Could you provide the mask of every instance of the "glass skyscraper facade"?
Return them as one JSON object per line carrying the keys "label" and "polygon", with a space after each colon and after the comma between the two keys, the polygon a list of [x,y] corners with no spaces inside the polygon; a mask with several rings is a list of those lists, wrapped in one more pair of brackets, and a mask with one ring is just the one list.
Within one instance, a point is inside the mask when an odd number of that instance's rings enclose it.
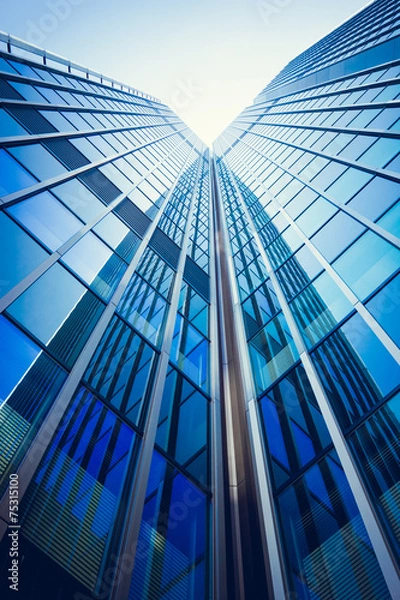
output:
{"label": "glass skyscraper facade", "polygon": [[[210,151],[165,104],[152,97],[10,37],[0,35],[0,225],[1,229],[0,558],[2,597],[13,597],[12,576],[19,578],[19,597],[25,600],[205,600],[209,599],[330,600],[395,600],[400,597],[399,341],[400,53],[400,0],[378,0],[291,62],[223,132]],[[12,501],[18,489],[19,511]]]}

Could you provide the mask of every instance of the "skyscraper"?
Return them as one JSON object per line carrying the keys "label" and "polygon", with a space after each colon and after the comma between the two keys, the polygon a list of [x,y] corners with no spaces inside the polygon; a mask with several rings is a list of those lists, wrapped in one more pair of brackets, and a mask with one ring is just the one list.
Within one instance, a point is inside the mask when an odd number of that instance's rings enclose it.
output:
{"label": "skyscraper", "polygon": [[400,57],[399,0],[377,0],[290,63],[225,130],[210,152],[168,107],[156,99],[2,34],[1,38],[0,79],[1,292],[0,517],[0,563],[3,588],[12,598],[16,584],[21,598],[139,600],[184,599],[369,600],[398,598],[399,516],[399,253]]}

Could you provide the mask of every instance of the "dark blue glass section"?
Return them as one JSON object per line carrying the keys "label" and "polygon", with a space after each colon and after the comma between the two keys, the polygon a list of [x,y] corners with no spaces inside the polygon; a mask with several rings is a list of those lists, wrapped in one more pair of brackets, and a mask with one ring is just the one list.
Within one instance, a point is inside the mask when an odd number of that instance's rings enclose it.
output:
{"label": "dark blue glass section", "polygon": [[203,484],[208,483],[208,462],[209,408],[207,398],[202,394],[181,375],[174,369],[170,368],[166,378],[161,409],[159,419],[156,442],[170,457],[174,459]]}
{"label": "dark blue glass section", "polygon": [[271,389],[269,393],[261,399],[260,404],[267,449],[268,449],[271,462],[275,488],[279,487],[296,474],[298,470],[317,457],[331,442],[328,431],[309,382],[302,367],[298,367]]}
{"label": "dark blue glass section", "polygon": [[132,471],[134,459],[135,433],[82,387],[75,395],[48,448],[25,495],[22,507],[22,524],[24,536],[93,592],[98,579],[106,565],[107,549],[114,535],[118,539],[121,523],[118,519],[119,510],[124,510],[121,500],[123,488],[131,485]]}
{"label": "dark blue glass section", "polygon": [[343,471],[334,452],[333,452],[311,468],[292,486],[280,494],[278,502],[282,535],[289,575],[291,592],[300,600],[344,598],[350,598],[360,600],[366,598],[377,598],[389,600],[390,596],[360,515]]}
{"label": "dark blue glass section", "polygon": [[[140,532],[129,596],[129,600],[144,600],[150,597],[167,600],[206,600],[208,587],[206,564],[208,560],[207,552],[208,504],[207,497],[186,478],[175,470],[154,452],[153,459]],[[155,480],[160,483],[155,490]]]}

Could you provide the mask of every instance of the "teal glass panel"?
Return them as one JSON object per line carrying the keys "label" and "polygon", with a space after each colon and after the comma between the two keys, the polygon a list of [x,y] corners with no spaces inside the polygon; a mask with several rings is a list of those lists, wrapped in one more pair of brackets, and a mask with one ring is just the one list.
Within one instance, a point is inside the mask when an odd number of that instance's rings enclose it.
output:
{"label": "teal glass panel", "polygon": [[398,318],[400,305],[400,275],[398,275],[384,286],[366,305],[367,308],[383,328],[400,348],[400,319]]}
{"label": "teal glass panel", "polygon": [[162,332],[168,312],[168,305],[165,299],[157,293],[139,276],[135,274],[129,283],[125,291],[117,308],[117,312],[134,327],[145,337],[154,344],[159,346],[162,341]]}
{"label": "teal glass panel", "polygon": [[184,318],[177,314],[173,336],[170,358],[172,362],[176,364],[190,379],[207,392],[209,383],[209,342]]}
{"label": "teal glass panel", "polygon": [[293,300],[290,306],[307,346],[310,347],[316,343],[326,335],[345,317],[353,310],[353,306],[330,276],[325,272],[310,285]]}
{"label": "teal glass panel", "polygon": [[398,460],[400,449],[400,395],[396,395],[393,399],[388,402],[363,424],[356,431],[349,439],[350,445],[353,451],[354,457],[359,466],[364,482],[374,499],[376,508],[386,528],[387,534],[393,545],[394,551],[398,557],[400,553],[400,465]]}

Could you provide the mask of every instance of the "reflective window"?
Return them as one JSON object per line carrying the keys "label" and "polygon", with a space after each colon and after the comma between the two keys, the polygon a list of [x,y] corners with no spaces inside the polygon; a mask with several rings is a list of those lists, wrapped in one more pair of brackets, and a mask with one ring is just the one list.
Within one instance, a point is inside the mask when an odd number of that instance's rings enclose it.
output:
{"label": "reflective window", "polygon": [[174,369],[170,368],[165,381],[163,397],[158,426],[156,442],[169,456],[174,459],[203,484],[208,484],[208,452],[207,448],[208,436],[208,400],[192,385]]}
{"label": "reflective window", "polygon": [[340,257],[333,263],[333,267],[361,300],[365,299],[374,290],[393,273],[398,269],[399,263],[399,250],[375,234],[374,232],[368,231],[357,241]]}
{"label": "reflective window", "polygon": [[390,596],[376,557],[342,468],[334,452],[312,467],[293,485],[279,495],[278,503],[284,547],[290,574],[290,588],[297,598],[307,600],[314,598],[340,598],[343,594],[343,582],[345,581],[346,597],[351,598],[376,598],[389,600]]}
{"label": "reflective window", "polygon": [[394,550],[398,555],[400,548],[400,534],[398,525],[400,518],[400,500],[398,491],[400,484],[400,466],[398,458],[400,450],[400,395],[397,395],[378,411],[350,437],[350,445],[353,450],[355,459],[358,463],[366,485],[375,501],[377,509],[387,527],[387,533],[394,546]]}
{"label": "reflective window", "polygon": [[41,181],[43,181],[61,175],[66,172],[65,167],[57,160],[40,144],[31,144],[22,146],[9,148],[9,152],[16,158],[34,175]]}
{"label": "reflective window", "polygon": [[129,421],[138,426],[142,426],[143,416],[152,379],[151,377],[155,360],[155,352],[128,326],[119,319],[114,317],[107,328],[99,343],[87,369],[84,378],[101,396],[120,411]]}
{"label": "reflective window", "polygon": [[302,467],[314,459],[331,441],[327,428],[303,368],[299,367],[291,371],[286,378],[272,388],[268,394],[261,399],[260,406],[267,447],[269,451],[275,488],[279,488],[283,484]]}
{"label": "reflective window", "polygon": [[290,306],[302,334],[308,347],[312,346],[328,333],[345,317],[353,310],[353,306],[330,276],[326,272],[321,275],[299,295],[292,302]]}
{"label": "reflective window", "polygon": [[53,251],[58,248],[78,231],[84,225],[77,218],[50,194],[47,191],[9,207],[8,212],[21,223],[46,246]]}
{"label": "reflective window", "polygon": [[247,338],[250,338],[280,310],[280,307],[272,284],[270,280],[267,280],[260,288],[245,301],[242,306]]}
{"label": "reflective window", "polygon": [[95,217],[104,211],[104,206],[85,186],[75,179],[73,179],[53,188],[52,187],[52,192],[73,212],[86,223],[90,222]]}
{"label": "reflective window", "polygon": [[8,480],[5,473],[10,468],[14,474],[25,453],[28,445],[42,422],[66,378],[66,373],[46,355],[40,351],[39,347],[35,344],[15,326],[1,316],[0,321],[0,454],[0,493],[4,493]]}
{"label": "reflective window", "polygon": [[9,137],[16,136],[27,135],[26,130],[13,119],[4,109],[0,109],[0,137]]}
{"label": "reflective window", "polygon": [[152,596],[160,600],[167,600],[179,597],[189,600],[203,600],[208,597],[207,568],[208,558],[207,553],[208,501],[204,493],[163,459],[158,453],[154,451],[139,537],[138,547],[141,551],[136,553],[135,563],[129,595],[136,600],[145,600]]}
{"label": "reflective window", "polygon": [[[79,276],[95,290],[107,299],[108,299],[115,288],[126,266],[122,265],[121,261],[114,256],[111,250],[100,241],[96,236],[89,232],[78,241],[63,257],[63,262],[76,272]],[[116,273],[110,267],[112,262]]]}
{"label": "reflective window", "polygon": [[388,283],[366,304],[367,308],[383,328],[389,334],[400,348],[400,319],[398,318],[400,305],[400,274]]}
{"label": "reflective window", "polygon": [[171,349],[171,360],[193,381],[201,388],[208,389],[208,348],[209,344],[207,339],[202,336],[186,319],[177,314]]}
{"label": "reflective window", "polygon": [[330,263],[333,260],[358,237],[366,229],[359,222],[341,211],[339,211],[312,239],[313,243],[317,248]]}
{"label": "reflective window", "polygon": [[0,213],[0,227],[1,231],[0,242],[0,256],[3,257],[0,263],[0,289],[1,295],[4,295],[46,259],[48,255],[46,251],[38,245],[35,241],[7,216],[3,213]]}
{"label": "reflective window", "polygon": [[153,290],[141,277],[136,274],[129,283],[117,308],[118,313],[122,316],[139,331],[145,337],[155,345],[161,344],[161,336],[167,313],[168,305],[164,298]]}
{"label": "reflective window", "polygon": [[258,394],[268,388],[274,381],[282,375],[295,363],[298,358],[298,354],[285,319],[281,313],[276,317],[258,334],[252,339],[249,345],[254,377]]}
{"label": "reflective window", "polygon": [[379,402],[398,385],[400,374],[400,367],[362,318],[357,313],[337,331],[332,334],[312,355],[324,388],[331,402],[332,406],[343,427],[348,427]]}
{"label": "reflective window", "polygon": [[37,179],[31,175],[15,160],[4,150],[0,148],[0,195],[3,196],[16,192],[37,183]]}
{"label": "reflective window", "polygon": [[126,511],[126,501],[122,496],[123,491],[130,488],[135,445],[135,436],[132,430],[82,387],[76,394],[60,424],[30,484],[21,507],[24,536],[86,586],[93,592],[103,568],[111,538],[120,536],[120,526],[117,520],[118,513]]}
{"label": "reflective window", "polygon": [[56,264],[52,267],[34,283],[9,307],[8,312],[40,340],[45,344],[49,342],[72,310],[83,296],[86,290],[81,284],[60,265]]}

